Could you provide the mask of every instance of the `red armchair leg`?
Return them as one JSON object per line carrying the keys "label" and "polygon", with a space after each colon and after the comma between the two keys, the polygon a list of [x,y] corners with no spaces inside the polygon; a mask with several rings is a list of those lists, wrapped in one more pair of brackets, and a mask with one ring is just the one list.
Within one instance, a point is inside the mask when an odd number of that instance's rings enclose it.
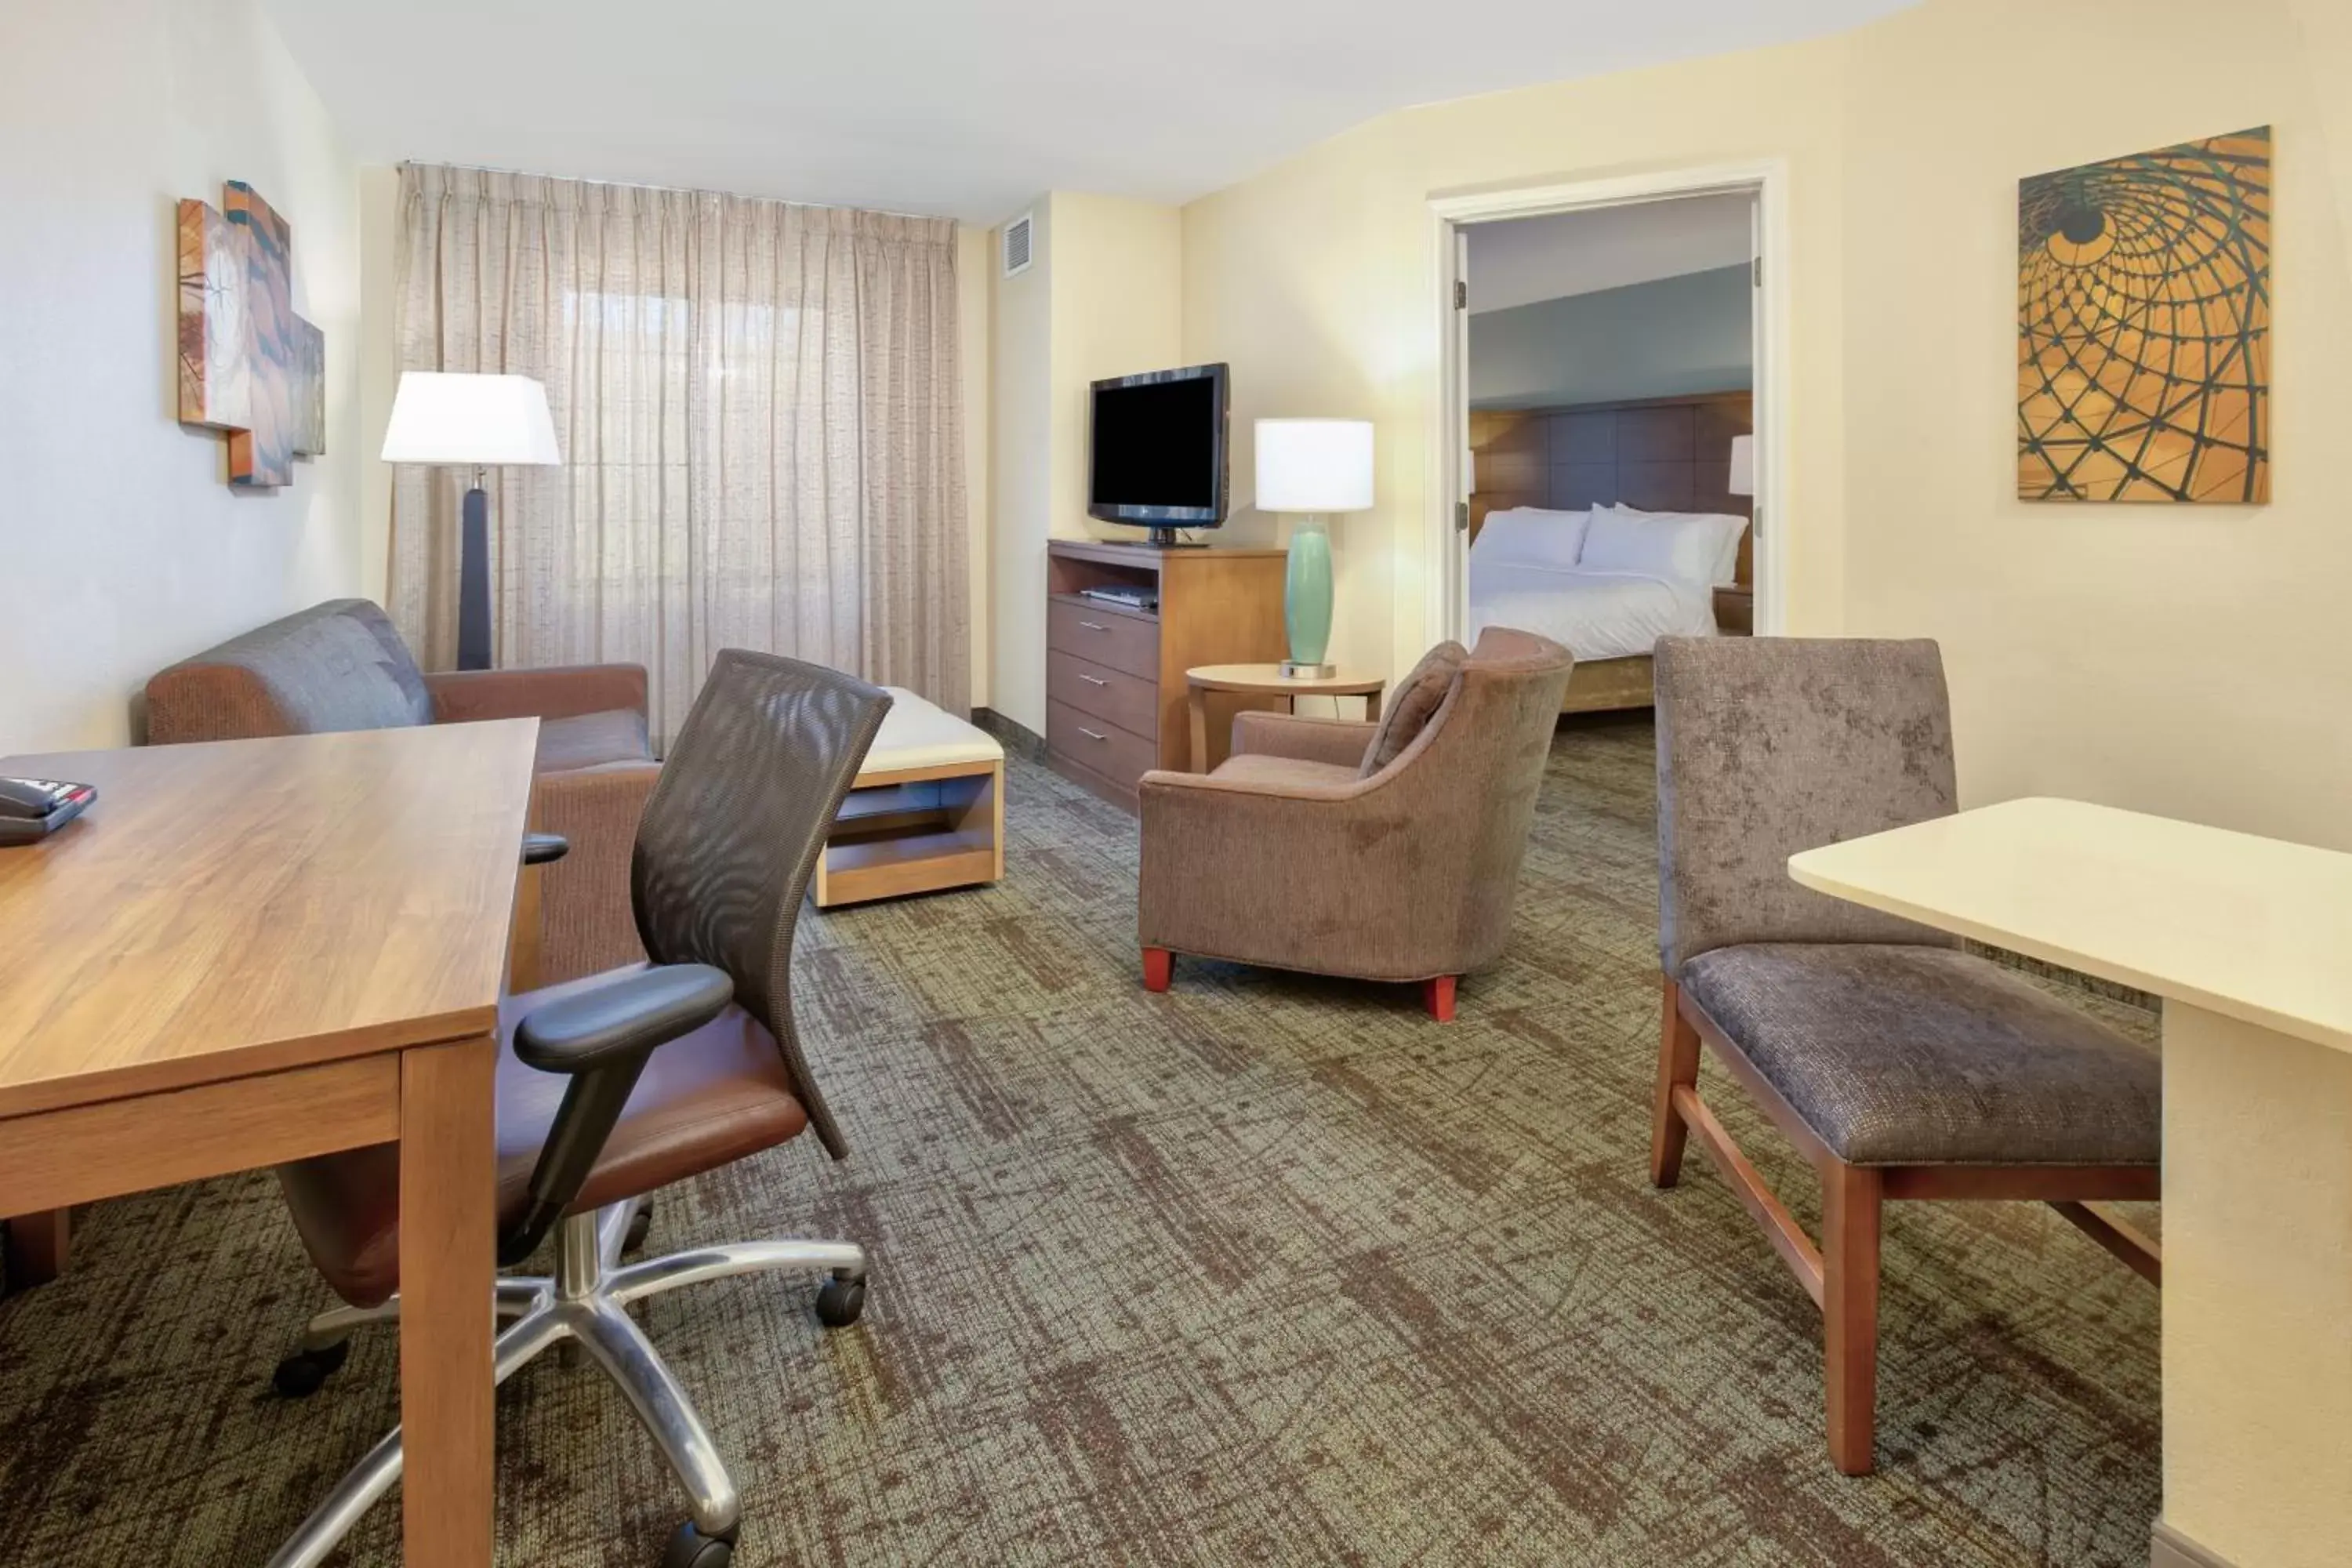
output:
{"label": "red armchair leg", "polygon": [[1424,1002],[1429,1014],[1438,1022],[1449,1022],[1454,1019],[1457,975],[1441,975],[1423,982]]}
{"label": "red armchair leg", "polygon": [[1168,949],[1146,947],[1142,950],[1144,984],[1148,992],[1163,993],[1169,990],[1172,977],[1173,953]]}

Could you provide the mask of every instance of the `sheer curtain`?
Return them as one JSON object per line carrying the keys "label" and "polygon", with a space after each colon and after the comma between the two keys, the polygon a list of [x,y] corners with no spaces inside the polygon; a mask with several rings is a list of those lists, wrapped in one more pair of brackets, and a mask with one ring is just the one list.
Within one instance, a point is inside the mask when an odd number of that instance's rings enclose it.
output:
{"label": "sheer curtain", "polygon": [[[674,733],[719,649],[731,646],[787,654],[913,689],[958,715],[969,709],[969,616],[953,222],[678,191],[408,164],[401,170],[397,328],[402,368],[524,374],[545,383],[566,463],[491,473],[493,662],[502,667],[626,660],[647,667],[656,742]],[[394,489],[390,611],[428,668],[449,668],[456,650],[458,509],[470,471],[401,467]]]}

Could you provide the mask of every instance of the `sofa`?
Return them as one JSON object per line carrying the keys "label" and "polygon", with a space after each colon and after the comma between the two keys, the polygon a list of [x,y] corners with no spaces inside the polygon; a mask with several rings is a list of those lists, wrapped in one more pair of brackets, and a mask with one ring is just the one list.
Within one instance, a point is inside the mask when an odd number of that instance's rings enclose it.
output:
{"label": "sofa", "polygon": [[1490,627],[1473,651],[1441,644],[1405,679],[1380,724],[1353,724],[1252,711],[1236,717],[1232,757],[1208,774],[1153,771],[1142,775],[1139,921],[1147,989],[1167,990],[1178,953],[1374,981],[1422,983],[1426,1008],[1441,1022],[1453,1017],[1457,977],[1499,957],[1561,699],[1574,662],[1566,647],[1528,632]]}
{"label": "sofa", "polygon": [[363,599],[323,603],[231,639],[155,674],[145,688],[147,742],[163,744],[526,717],[541,719],[532,817],[534,827],[569,838],[571,853],[542,869],[537,983],[549,984],[643,960],[629,893],[630,857],[638,817],[659,773],[648,735],[646,674],[641,666],[618,664],[438,673],[423,673],[383,609]]}

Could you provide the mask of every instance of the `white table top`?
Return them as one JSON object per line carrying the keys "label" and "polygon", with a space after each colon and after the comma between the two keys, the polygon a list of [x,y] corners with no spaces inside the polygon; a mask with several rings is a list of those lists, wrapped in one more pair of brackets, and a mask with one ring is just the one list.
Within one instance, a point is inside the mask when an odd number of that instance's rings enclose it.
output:
{"label": "white table top", "polygon": [[1818,891],[2340,1050],[2352,1051],[2352,855],[2069,800],[2028,797],[1798,854],[1788,862],[1793,879]]}

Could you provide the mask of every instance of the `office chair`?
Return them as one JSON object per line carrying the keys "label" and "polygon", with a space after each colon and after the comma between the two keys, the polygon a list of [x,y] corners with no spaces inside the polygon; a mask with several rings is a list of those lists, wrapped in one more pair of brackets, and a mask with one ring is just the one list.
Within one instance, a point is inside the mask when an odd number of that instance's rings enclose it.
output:
{"label": "office chair", "polygon": [[[551,1347],[575,1341],[619,1387],[686,1488],[690,1516],[667,1542],[662,1568],[727,1568],[739,1531],[740,1497],[685,1392],[625,1309],[631,1301],[683,1286],[753,1271],[824,1272],[816,1314],[828,1328],[856,1322],[865,1306],[866,1254],[853,1242],[773,1240],[709,1247],[646,1261],[623,1262],[648,1193],[788,1142],[811,1125],[834,1158],[846,1153],[841,1132],[813,1079],[793,1028],[788,987],[795,923],[817,854],[890,702],[881,689],[818,666],[732,649],[722,652],[667,761],[637,826],[630,879],[635,916],[650,962],[512,997],[500,1008],[498,1122],[497,1382]],[[346,1305],[319,1315],[276,1377],[282,1394],[310,1394],[341,1364],[353,1329],[397,1318],[398,1149],[386,1146],[324,1156],[279,1168],[286,1198],[314,1263]],[[274,1568],[314,1568],[401,1474],[401,1436],[395,1429],[363,1458],[271,1561]],[[556,1249],[551,1276],[508,1277],[552,1233]],[[561,847],[541,839],[524,847],[527,861],[552,858]]]}

